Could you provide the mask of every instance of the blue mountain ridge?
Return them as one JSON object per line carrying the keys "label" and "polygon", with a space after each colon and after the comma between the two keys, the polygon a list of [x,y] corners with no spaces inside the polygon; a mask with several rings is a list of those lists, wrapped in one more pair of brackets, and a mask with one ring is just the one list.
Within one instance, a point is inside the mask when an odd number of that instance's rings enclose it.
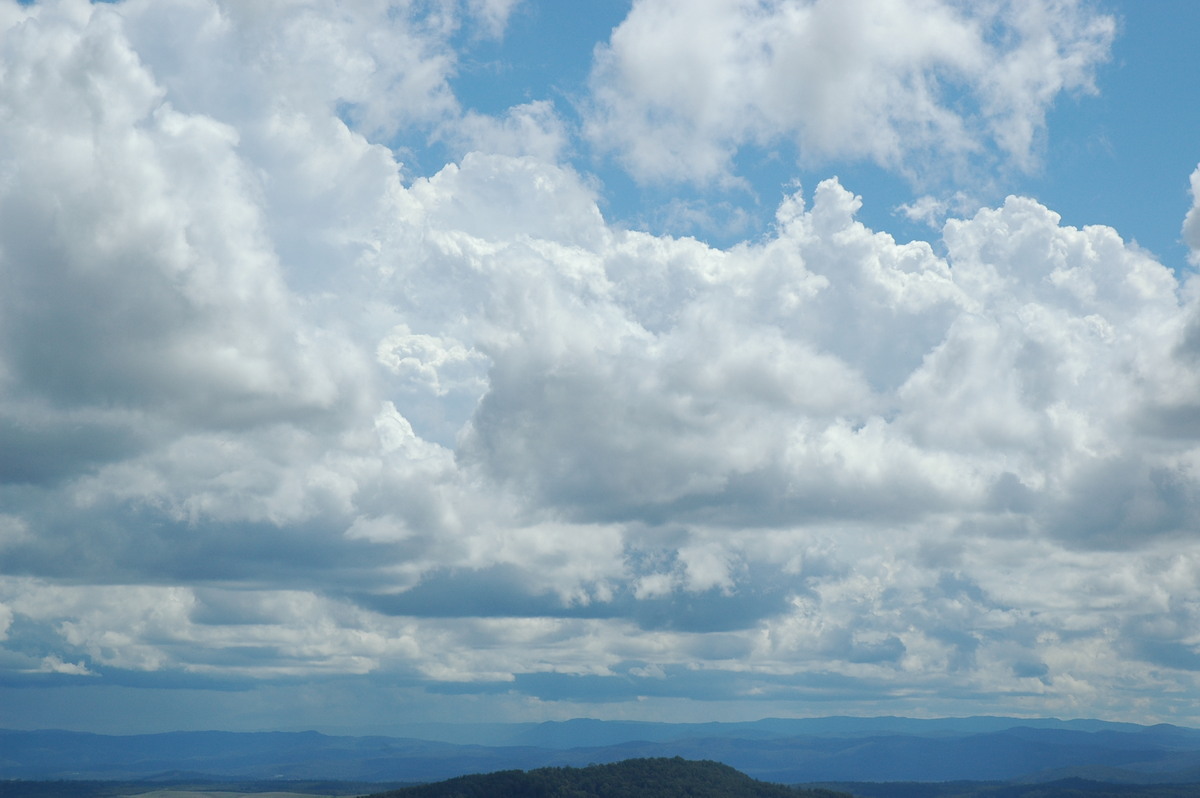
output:
{"label": "blue mountain ridge", "polygon": [[404,736],[338,736],[309,732],[179,732],[118,736],[65,731],[0,731],[0,779],[159,779],[182,772],[220,779],[332,779],[385,782],[419,782],[489,771],[612,762],[638,757],[681,757],[720,761],[759,779],[783,783],[964,780],[1035,781],[1077,776],[1117,782],[1154,783],[1200,781],[1200,730],[1168,725],[1147,726],[1091,720],[1026,719],[990,717],[919,719],[891,717],[861,718],[768,719],[754,722],[682,724],[587,720],[523,724],[399,726]]}

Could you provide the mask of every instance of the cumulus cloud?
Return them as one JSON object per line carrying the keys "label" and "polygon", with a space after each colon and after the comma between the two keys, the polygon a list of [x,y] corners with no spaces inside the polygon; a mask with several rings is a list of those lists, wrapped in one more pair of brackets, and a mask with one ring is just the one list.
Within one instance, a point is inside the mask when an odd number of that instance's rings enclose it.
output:
{"label": "cumulus cloud", "polygon": [[536,101],[511,108],[500,118],[474,112],[469,112],[449,125],[445,134],[464,152],[477,150],[497,154],[517,156],[532,156],[544,161],[555,162],[566,147],[568,136],[564,123],[555,111],[553,104],[547,101]]}
{"label": "cumulus cloud", "polygon": [[[944,224],[939,244],[902,242],[859,221],[862,200],[835,178],[795,191],[780,202],[770,234],[729,247],[620,228],[604,218],[596,181],[562,160],[570,132],[547,103],[524,104],[495,119],[460,113],[449,89],[451,35],[472,11],[500,20],[512,3],[400,7],[355,2],[327,19],[322,4],[225,5],[209,0],[4,6],[0,110],[0,450],[0,664],[9,674],[148,685],[164,674],[191,688],[344,676],[464,695],[507,693],[549,703],[582,697],[802,701],[838,696],[850,710],[897,695],[895,710],[956,711],[945,694],[974,699],[972,711],[1137,715],[1169,711],[1155,696],[1195,681],[1200,466],[1196,288],[1106,227],[1067,227],[1051,209],[1021,196]],[[965,153],[986,136],[1019,162],[1053,93],[1085,82],[1110,29],[1072,5],[995,6],[988,17],[926,3],[945,38],[885,46],[909,89],[930,92],[920,118],[882,117],[898,131],[934,131]],[[874,41],[831,5],[705,5],[694,24],[750,25],[761,36],[814,37],[819,23],[844,34],[847,58]],[[828,147],[859,122],[823,131],[786,116],[681,141],[716,175],[731,149],[758,136],[800,135],[802,146]],[[597,108],[623,114],[604,88],[640,27],[680,9],[643,1],[598,59]],[[428,176],[408,176],[400,157],[421,136],[448,137],[456,124],[463,156]],[[927,68],[967,81],[979,114],[956,119],[940,105]],[[1033,51],[1054,53],[1049,84],[1022,79]],[[1004,46],[976,41],[991,24],[1010,32]],[[798,50],[777,42],[763,76]],[[876,140],[854,156],[900,158]],[[807,67],[816,93],[842,89]],[[865,58],[863,81],[883,67]]]}
{"label": "cumulus cloud", "polygon": [[1076,2],[1008,2],[972,5],[926,0],[873,3],[820,0],[799,3],[770,0],[639,0],[599,54],[592,77],[595,102],[588,121],[588,136],[614,151],[640,179],[706,181],[732,177],[734,156],[741,147],[787,140],[794,142],[802,160],[811,162],[834,157],[866,158],[920,181],[945,158],[961,168],[995,146],[1012,166],[1029,170],[1037,161],[1037,143],[1047,111],[1060,92],[1091,90],[1095,66],[1107,57],[1115,22]]}
{"label": "cumulus cloud", "polygon": [[1200,266],[1200,166],[1193,172],[1190,179],[1191,193],[1193,200],[1193,206],[1187,214],[1183,229],[1184,241],[1191,250],[1190,259],[1193,265]]}
{"label": "cumulus cloud", "polygon": [[[44,19],[8,34],[7,58],[32,57],[26,80],[6,80],[4,147],[8,176],[0,193],[7,290],[0,302],[4,321],[0,354],[7,398],[0,423],[7,453],[4,474],[13,482],[42,483],[142,451],[158,427],[176,425],[226,427],[323,414],[340,403],[337,372],[353,367],[353,358],[340,361],[337,341],[315,330],[309,341],[297,327],[298,313],[262,228],[262,214],[253,201],[252,177],[234,152],[235,132],[210,120],[185,117],[157,102],[156,91],[132,54],[109,35],[101,11],[87,28],[71,31],[62,20]],[[75,84],[41,85],[48,76],[69,76],[71,68],[89,77]]]}

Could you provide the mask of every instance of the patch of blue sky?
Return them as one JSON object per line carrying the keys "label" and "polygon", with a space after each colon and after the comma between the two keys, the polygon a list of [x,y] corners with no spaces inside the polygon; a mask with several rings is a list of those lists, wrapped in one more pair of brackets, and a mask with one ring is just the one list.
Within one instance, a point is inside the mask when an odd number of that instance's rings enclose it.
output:
{"label": "patch of blue sky", "polygon": [[[585,101],[595,46],[607,41],[612,31],[629,12],[630,0],[582,0],[570,3],[525,1],[515,7],[500,38],[491,35],[477,26],[468,25],[460,28],[450,42],[457,55],[456,68],[449,82],[463,111],[501,118],[513,107],[548,100],[571,132],[570,156],[574,156],[575,165],[582,173],[594,173],[595,160],[578,133],[582,123],[580,109]],[[403,163],[408,177],[430,176],[461,155],[451,143],[435,135],[430,138],[404,133],[390,144]]]}
{"label": "patch of blue sky", "polygon": [[479,38],[479,32],[464,28],[455,42],[461,54],[453,87],[463,107],[483,113],[499,115],[512,106],[539,100],[553,100],[560,114],[573,117],[575,104],[584,97],[596,45],[607,41],[612,31],[628,15],[630,0],[577,0],[573,2],[525,2],[518,5],[510,17],[502,39]]}
{"label": "patch of blue sky", "polygon": [[1187,181],[1200,158],[1200,49],[1195,44],[1200,25],[1200,4],[1191,0],[1133,0],[1109,6],[1120,22],[1111,61],[1100,69],[1097,79],[1098,97],[1062,98],[1048,118],[1049,141],[1044,170],[1013,189],[1034,197],[1062,215],[1065,225],[1105,224],[1114,227],[1126,240],[1134,240],[1175,271],[1186,269],[1186,249],[1180,237],[1181,222],[1191,204]]}
{"label": "patch of blue sky", "polygon": [[862,197],[863,205],[857,218],[870,229],[889,233],[899,241],[928,240],[933,232],[923,223],[912,221],[896,209],[914,199],[912,185],[901,176],[868,162],[832,161],[805,168],[799,165],[795,144],[783,139],[769,146],[745,145],[733,157],[734,184],[726,186],[715,185],[697,186],[685,183],[639,184],[609,161],[602,162],[598,171],[606,193],[601,202],[607,218],[621,226],[656,233],[695,237],[717,247],[728,247],[743,241],[756,241],[773,234],[776,213],[784,198],[799,192],[808,205],[816,185],[827,178],[837,178],[846,189]]}

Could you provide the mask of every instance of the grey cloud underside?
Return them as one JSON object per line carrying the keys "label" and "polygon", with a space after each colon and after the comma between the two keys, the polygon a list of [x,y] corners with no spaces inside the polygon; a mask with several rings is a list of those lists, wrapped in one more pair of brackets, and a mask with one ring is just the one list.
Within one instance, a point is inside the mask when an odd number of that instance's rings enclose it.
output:
{"label": "grey cloud underside", "polygon": [[[1044,712],[1136,713],[1147,695],[1193,690],[1200,600],[1197,295],[1191,274],[1171,272],[1106,227],[1071,228],[1035,200],[1017,197],[945,225],[940,243],[901,243],[856,221],[861,200],[834,178],[784,197],[770,235],[727,248],[615,227],[600,212],[595,181],[559,159],[568,129],[547,105],[523,106],[492,126],[461,110],[450,89],[455,35],[502,20],[505,4],[421,6],[399,13],[365,0],[332,19],[320,3],[126,2],[116,5],[0,5],[0,239],[0,659],[7,683],[232,686],[356,677],[375,684],[575,701],[704,696],[742,701],[944,697]],[[474,150],[429,176],[409,175],[397,155],[430,135],[473,142]],[[1065,49],[1104,42],[1103,22],[1062,37]],[[513,128],[538,132],[538,148],[511,148]],[[1022,115],[1006,105],[991,136]],[[1061,77],[1059,88],[1087,83],[1082,71]],[[1070,3],[1067,27],[1089,16]],[[1187,712],[1163,698],[1155,712]]]}
{"label": "grey cloud underside", "polygon": [[[990,695],[985,691],[943,690],[937,685],[901,689],[888,679],[859,678],[836,671],[809,671],[802,674],[774,675],[716,668],[700,670],[673,665],[652,676],[629,672],[600,676],[547,673],[519,674],[514,681],[481,684],[449,683],[430,687],[431,692],[449,695],[503,693],[515,690],[548,701],[568,701],[612,703],[651,698],[697,699],[714,702],[745,700],[749,696],[760,702],[810,702],[824,712],[840,703],[937,697],[976,700],[1018,698],[1022,695],[1006,691],[1002,695]],[[622,663],[632,671],[637,671],[637,663]],[[1032,697],[1037,693],[1030,691],[1024,695]]]}
{"label": "grey cloud underside", "polygon": [[789,608],[788,597],[797,590],[805,591],[803,580],[770,570],[764,564],[740,576],[739,590],[726,593],[716,588],[693,592],[673,592],[669,595],[638,599],[631,585],[622,586],[611,599],[572,605],[553,593],[528,593],[528,575],[518,567],[510,566],[458,572],[439,571],[426,574],[421,583],[406,592],[390,595],[350,595],[353,600],[377,611],[393,615],[427,617],[535,617],[628,619],[644,630],[665,629],[701,633],[749,629]]}

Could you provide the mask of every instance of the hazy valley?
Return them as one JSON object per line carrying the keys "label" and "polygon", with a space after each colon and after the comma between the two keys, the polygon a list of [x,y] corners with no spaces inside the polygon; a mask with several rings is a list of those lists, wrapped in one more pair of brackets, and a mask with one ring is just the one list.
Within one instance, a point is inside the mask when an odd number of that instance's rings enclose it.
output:
{"label": "hazy valley", "polygon": [[678,724],[579,720],[534,724],[455,724],[402,729],[405,736],[334,736],[311,732],[238,733],[213,731],[114,736],[62,731],[0,731],[0,778],[30,780],[331,780],[380,783],[428,782],[474,773],[616,762],[633,758],[675,757],[724,763],[756,779],[780,783],[1005,781],[1042,782],[1075,777],[1130,784],[1200,782],[1200,730],[1167,725],[1147,726],[1086,720],[1021,719],[990,717],[926,720],[884,718],[769,719],[744,723]]}

